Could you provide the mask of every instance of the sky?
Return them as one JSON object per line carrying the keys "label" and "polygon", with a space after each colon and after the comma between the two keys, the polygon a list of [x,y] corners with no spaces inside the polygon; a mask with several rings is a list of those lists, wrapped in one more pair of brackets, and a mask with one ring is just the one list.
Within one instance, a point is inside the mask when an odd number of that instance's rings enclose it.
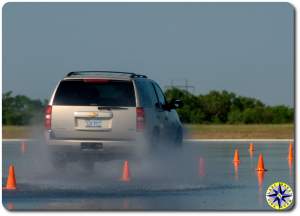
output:
{"label": "sky", "polygon": [[150,78],[156,81],[164,88],[172,83],[176,85],[184,85],[185,80],[195,88],[194,94],[205,94],[212,90],[226,90],[244,96],[254,97],[269,105],[275,105],[284,104],[293,107],[294,99],[294,9],[289,3],[7,3],[3,8],[3,62],[2,78],[4,92],[11,90],[15,94],[22,94],[30,97],[43,99],[49,98],[56,84],[70,71],[87,70],[106,70],[127,71],[145,74]]}

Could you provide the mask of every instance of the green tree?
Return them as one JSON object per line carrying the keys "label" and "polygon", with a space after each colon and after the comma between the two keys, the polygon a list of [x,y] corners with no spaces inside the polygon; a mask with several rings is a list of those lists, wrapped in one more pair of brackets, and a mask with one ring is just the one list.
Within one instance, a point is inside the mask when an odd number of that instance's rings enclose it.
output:
{"label": "green tree", "polygon": [[235,110],[231,110],[228,115],[228,123],[232,124],[243,123],[243,116],[241,111],[237,109],[233,109]]}
{"label": "green tree", "polygon": [[47,103],[46,99],[44,102],[43,102],[39,100],[33,100],[23,95],[19,95],[13,96],[11,91],[7,92],[2,95],[2,101],[3,107],[2,114],[3,118],[2,121],[4,125],[27,125],[33,123],[41,122],[43,118],[44,108]]}
{"label": "green tree", "polygon": [[233,93],[225,91],[210,91],[208,94],[195,96],[187,91],[174,88],[166,90],[166,96],[169,101],[172,99],[180,99],[184,102],[184,106],[177,110],[182,121],[186,123],[231,123],[229,124],[244,123],[248,124],[257,123],[289,123],[293,121],[294,117],[294,113],[293,109],[283,105],[277,106],[267,106],[259,100],[254,98],[239,96]]}

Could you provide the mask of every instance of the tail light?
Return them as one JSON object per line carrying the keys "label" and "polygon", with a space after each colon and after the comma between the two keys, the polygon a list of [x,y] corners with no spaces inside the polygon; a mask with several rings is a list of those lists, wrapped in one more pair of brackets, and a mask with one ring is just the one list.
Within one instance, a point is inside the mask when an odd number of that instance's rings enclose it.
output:
{"label": "tail light", "polygon": [[46,107],[45,114],[45,129],[50,130],[51,128],[51,119],[52,111],[52,107],[53,106],[49,105]]}
{"label": "tail light", "polygon": [[140,132],[144,131],[145,123],[145,116],[144,109],[141,107],[137,107],[136,110],[136,131]]}

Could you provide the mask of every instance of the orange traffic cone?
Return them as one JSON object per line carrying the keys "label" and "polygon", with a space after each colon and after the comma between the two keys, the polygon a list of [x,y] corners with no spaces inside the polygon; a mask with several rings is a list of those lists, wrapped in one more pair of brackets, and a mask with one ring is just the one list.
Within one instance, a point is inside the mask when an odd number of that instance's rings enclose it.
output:
{"label": "orange traffic cone", "polygon": [[238,149],[235,149],[234,157],[233,162],[235,163],[239,163],[240,162],[239,158],[239,154]]}
{"label": "orange traffic cone", "polygon": [[6,187],[5,187],[2,189],[9,190],[15,190],[16,188],[16,179],[14,170],[14,166],[12,165],[10,165],[9,169],[9,173],[7,181]]}
{"label": "orange traffic cone", "polygon": [[262,156],[261,152],[259,155],[257,168],[256,171],[267,171],[264,166],[263,154]]}
{"label": "orange traffic cone", "polygon": [[130,173],[128,160],[125,160],[123,167],[123,171],[121,179],[121,181],[128,182],[130,181]]}
{"label": "orange traffic cone", "polygon": [[289,146],[288,160],[291,161],[293,160],[293,146],[291,142]]}
{"label": "orange traffic cone", "polygon": [[21,144],[21,152],[24,154],[26,152],[27,148],[27,144],[23,141]]}
{"label": "orange traffic cone", "polygon": [[253,143],[250,143],[249,146],[249,151],[252,152],[254,151],[254,147]]}

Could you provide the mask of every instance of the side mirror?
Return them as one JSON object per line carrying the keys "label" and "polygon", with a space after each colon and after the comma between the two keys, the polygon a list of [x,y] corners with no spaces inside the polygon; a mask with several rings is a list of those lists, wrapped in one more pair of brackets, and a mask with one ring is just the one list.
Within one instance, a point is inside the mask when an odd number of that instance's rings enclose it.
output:
{"label": "side mirror", "polygon": [[183,107],[183,102],[180,100],[176,99],[172,99],[170,103],[169,104],[169,108],[171,109],[175,109]]}
{"label": "side mirror", "polygon": [[176,99],[175,101],[174,99],[173,106],[175,109],[183,107],[184,104],[183,103],[181,100]]}

